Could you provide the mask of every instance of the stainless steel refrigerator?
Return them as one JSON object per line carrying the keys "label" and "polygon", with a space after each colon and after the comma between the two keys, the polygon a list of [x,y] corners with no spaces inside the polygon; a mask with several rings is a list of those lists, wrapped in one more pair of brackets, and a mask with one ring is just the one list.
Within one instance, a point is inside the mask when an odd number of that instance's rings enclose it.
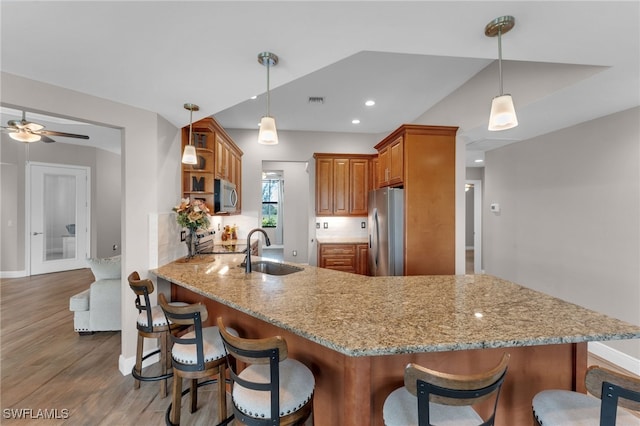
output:
{"label": "stainless steel refrigerator", "polygon": [[397,188],[383,188],[376,190],[370,191],[368,201],[369,260],[368,264],[370,276],[385,276],[404,275],[404,190]]}

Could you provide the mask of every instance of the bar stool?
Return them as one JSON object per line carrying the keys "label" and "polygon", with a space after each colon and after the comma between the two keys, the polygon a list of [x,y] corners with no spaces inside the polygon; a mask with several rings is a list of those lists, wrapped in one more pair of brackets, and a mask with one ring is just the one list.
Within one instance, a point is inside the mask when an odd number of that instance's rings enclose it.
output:
{"label": "bar stool", "polygon": [[[280,336],[276,336],[262,339],[246,339],[233,336],[224,325],[220,316],[217,322],[227,354],[228,365],[232,380],[232,400],[235,420],[250,426],[303,424],[312,414],[315,380],[312,371],[299,361],[289,358],[286,341]],[[238,361],[249,365],[240,372],[237,367]]]}
{"label": "bar stool", "polygon": [[[197,411],[197,388],[218,381],[218,403],[219,423],[226,424],[227,419],[226,412],[226,363],[224,347],[217,327],[202,327],[208,316],[207,307],[199,303],[183,306],[177,306],[168,304],[164,295],[159,293],[158,300],[168,322],[193,328],[185,334],[170,335],[173,345],[171,355],[174,375],[173,382],[172,402],[167,409],[166,420],[168,425],[179,425],[181,416],[182,382],[183,378],[191,380],[189,390],[191,401],[190,413]],[[208,378],[216,375],[218,379],[210,379],[198,383],[198,379]],[[236,330],[228,329],[231,335],[238,336]]]}
{"label": "bar stool", "polygon": [[[131,369],[134,380],[134,389],[139,389],[141,381],[160,381],[160,394],[162,398],[167,397],[167,379],[173,375],[171,371],[171,361],[168,355],[170,348],[169,334],[180,331],[183,327],[168,323],[160,306],[152,306],[149,297],[154,291],[154,286],[152,281],[148,279],[140,279],[138,272],[134,271],[127,277],[130,287],[136,295],[135,304],[139,312],[136,324],[138,332],[135,366]],[[154,376],[143,376],[142,371],[143,361],[156,354],[160,354],[160,362],[161,374]],[[143,355],[145,338],[157,339],[159,348],[146,355]],[[172,302],[176,305],[186,305],[181,302]]]}
{"label": "bar stool", "polygon": [[640,379],[619,373],[597,366],[592,366],[587,369],[585,380],[585,385],[587,390],[591,395],[565,390],[544,390],[535,395],[532,402],[533,414],[536,425],[551,426],[591,425],[610,426],[640,425],[640,418],[625,409],[640,411]]}
{"label": "bar stool", "polygon": [[[468,375],[459,375],[439,372],[411,363],[406,366],[404,377],[405,386],[397,389],[390,394],[386,399],[383,406],[383,417],[385,426],[428,426],[432,424],[447,426],[489,426],[494,424],[500,389],[505,378],[508,364],[510,358],[509,354],[504,354],[500,362],[490,370],[481,373]],[[493,413],[485,420],[470,406],[476,403],[494,397]]]}

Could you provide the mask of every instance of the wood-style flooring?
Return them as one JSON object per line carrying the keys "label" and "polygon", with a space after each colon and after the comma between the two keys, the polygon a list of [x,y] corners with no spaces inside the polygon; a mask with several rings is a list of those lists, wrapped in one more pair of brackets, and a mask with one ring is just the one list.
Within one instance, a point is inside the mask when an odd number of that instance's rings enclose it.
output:
{"label": "wood-style flooring", "polygon": [[[73,329],[73,312],[69,311],[69,297],[87,288],[94,278],[89,269],[84,269],[15,279],[0,280],[1,372],[0,395],[0,425],[110,425],[165,425],[165,412],[172,398],[159,398],[159,384],[155,382],[142,383],[140,389],[134,391],[132,375],[123,376],[118,369],[121,341],[121,332],[99,332],[86,336],[79,336]],[[188,396],[184,396],[181,425],[210,425],[216,423],[217,415],[215,386],[205,386],[198,391],[198,412],[189,414]],[[144,370],[155,375],[156,365]]]}
{"label": "wood-style flooring", "polygon": [[[142,383],[140,389],[134,391],[132,375],[123,376],[118,369],[121,340],[120,332],[100,332],[87,336],[80,336],[73,331],[73,313],[68,310],[69,297],[87,288],[94,278],[89,269],[72,271],[15,279],[0,279],[0,351],[1,355],[0,408],[0,425],[110,425],[163,425],[165,413],[171,397],[159,398],[157,382]],[[189,414],[188,396],[184,398],[181,419],[183,425],[213,425],[217,418],[215,385],[199,389],[199,411]],[[606,361],[590,356],[588,362],[612,367]],[[144,370],[150,374],[157,374],[155,365]],[[15,418],[20,414],[22,419]]]}

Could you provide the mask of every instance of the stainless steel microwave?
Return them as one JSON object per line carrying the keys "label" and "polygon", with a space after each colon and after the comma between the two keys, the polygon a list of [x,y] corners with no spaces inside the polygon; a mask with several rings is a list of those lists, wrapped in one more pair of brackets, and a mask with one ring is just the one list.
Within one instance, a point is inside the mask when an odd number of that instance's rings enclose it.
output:
{"label": "stainless steel microwave", "polygon": [[235,184],[225,180],[219,179],[215,179],[214,184],[214,213],[235,213],[237,210],[238,196]]}

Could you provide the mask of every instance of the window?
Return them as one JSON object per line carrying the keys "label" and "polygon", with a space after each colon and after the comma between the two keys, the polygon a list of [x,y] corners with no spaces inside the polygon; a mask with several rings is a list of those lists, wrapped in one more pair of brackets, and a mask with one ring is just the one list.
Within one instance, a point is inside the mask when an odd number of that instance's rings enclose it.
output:
{"label": "window", "polygon": [[275,228],[278,223],[278,216],[280,197],[280,180],[276,179],[266,179],[262,181],[262,227],[267,228]]}

